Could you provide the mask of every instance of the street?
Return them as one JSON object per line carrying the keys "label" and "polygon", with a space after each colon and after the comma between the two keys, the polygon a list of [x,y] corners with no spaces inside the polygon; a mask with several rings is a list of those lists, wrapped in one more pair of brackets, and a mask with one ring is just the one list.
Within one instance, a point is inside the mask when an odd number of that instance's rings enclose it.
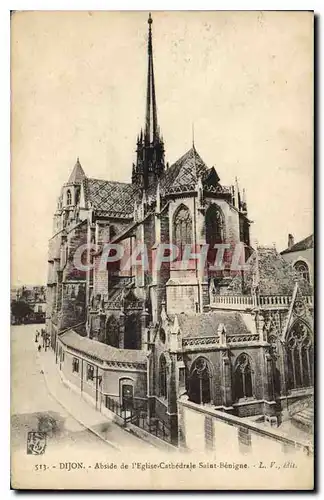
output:
{"label": "street", "polygon": [[[156,456],[157,449],[150,444],[123,429],[90,406],[81,398],[62,383],[55,366],[54,355],[51,350],[38,352],[35,340],[36,329],[40,331],[40,325],[20,325],[11,327],[11,483],[13,488],[56,488],[61,489],[94,487],[103,489],[114,484],[121,489],[125,478],[120,467],[122,460],[129,464],[140,456],[147,458]],[[46,435],[46,449],[40,454],[27,454],[27,437],[29,431],[40,431]],[[133,487],[139,486],[134,474]],[[73,469],[80,466],[82,470]]]}
{"label": "street", "polygon": [[[70,453],[79,452],[83,455],[88,452],[93,452],[106,454],[127,448],[152,449],[150,445],[122,429],[116,424],[107,420],[62,384],[56,375],[56,391],[51,379],[55,377],[46,376],[52,383],[51,393],[44,377],[43,367],[46,371],[48,365],[53,364],[54,356],[50,349],[45,353],[42,348],[41,354],[37,352],[38,345],[35,341],[35,332],[40,329],[40,325],[21,325],[11,327],[11,386],[12,390],[11,405],[11,443],[12,451],[26,451],[27,431],[45,431],[47,436],[47,450],[66,450]],[[105,425],[105,438],[112,444],[110,445],[92,432],[88,428],[100,428]],[[72,408],[71,412],[66,410]]]}
{"label": "street", "polygon": [[11,348],[11,386],[12,390],[11,397],[11,445],[13,451],[26,447],[27,432],[33,430],[51,429],[51,437],[48,446],[68,447],[74,449],[82,449],[84,454],[85,449],[107,450],[108,445],[82,426],[70,415],[64,409],[48,392],[41,369],[40,361],[37,355],[37,345],[34,340],[36,329],[40,330],[39,325],[21,325],[12,327]]}

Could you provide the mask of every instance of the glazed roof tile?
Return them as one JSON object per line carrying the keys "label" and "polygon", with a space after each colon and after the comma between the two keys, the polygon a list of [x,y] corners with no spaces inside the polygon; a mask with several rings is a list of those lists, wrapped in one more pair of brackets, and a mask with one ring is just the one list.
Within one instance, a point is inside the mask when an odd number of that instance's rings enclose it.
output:
{"label": "glazed roof tile", "polygon": [[134,204],[134,200],[139,194],[139,189],[135,186],[131,184],[113,181],[108,181],[90,178],[84,180],[84,187],[86,202],[91,204],[94,209],[103,215],[109,214],[113,216],[129,218],[133,216]]}
{"label": "glazed roof tile", "polygon": [[198,176],[201,176],[203,181],[208,178],[213,170],[213,168],[208,168],[194,147],[189,150],[169,168],[165,172],[165,173],[161,179],[161,192],[167,193],[181,189],[195,188]]}

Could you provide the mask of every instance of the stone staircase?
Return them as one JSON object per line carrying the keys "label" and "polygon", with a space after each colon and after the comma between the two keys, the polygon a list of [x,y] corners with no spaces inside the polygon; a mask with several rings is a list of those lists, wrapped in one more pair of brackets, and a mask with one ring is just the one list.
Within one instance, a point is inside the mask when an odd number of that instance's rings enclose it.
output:
{"label": "stone staircase", "polygon": [[293,423],[299,427],[303,428],[305,430],[311,431],[313,427],[314,415],[314,408],[306,408],[298,412],[291,417]]}
{"label": "stone staircase", "polygon": [[314,423],[314,402],[313,397],[309,397],[301,401],[297,401],[294,405],[292,405],[289,411],[290,418],[292,423],[297,427],[307,432],[312,432]]}

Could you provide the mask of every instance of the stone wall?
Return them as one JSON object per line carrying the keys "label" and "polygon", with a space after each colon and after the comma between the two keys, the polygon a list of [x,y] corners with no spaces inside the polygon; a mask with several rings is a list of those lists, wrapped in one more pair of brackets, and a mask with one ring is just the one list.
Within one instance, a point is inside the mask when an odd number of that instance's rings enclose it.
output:
{"label": "stone wall", "polygon": [[291,455],[295,458],[297,454],[306,459],[312,448],[308,443],[285,437],[279,430],[261,425],[251,421],[245,421],[237,417],[189,402],[183,398],[179,401],[180,425],[179,431],[182,437],[182,445],[190,451],[200,452],[212,450],[214,459],[224,461],[228,459],[232,462],[241,460],[244,455],[248,455],[251,460],[256,459],[258,464],[263,457],[268,461],[274,459],[277,463],[287,461]]}
{"label": "stone wall", "polygon": [[185,284],[186,283],[176,284],[171,278],[166,286],[167,304],[168,309],[168,313],[172,314],[184,312],[193,313],[197,312],[197,306],[199,302],[199,288],[197,283]]}

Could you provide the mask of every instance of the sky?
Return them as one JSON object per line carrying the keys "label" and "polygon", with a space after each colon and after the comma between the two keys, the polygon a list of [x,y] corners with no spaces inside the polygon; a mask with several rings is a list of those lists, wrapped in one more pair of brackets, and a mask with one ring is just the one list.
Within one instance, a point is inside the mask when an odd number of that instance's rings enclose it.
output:
{"label": "sky", "polygon": [[[311,12],[169,12],[152,12],[154,63],[159,125],[165,141],[166,159],[171,165],[192,146],[192,124],[194,124],[196,149],[209,167],[214,166],[223,185],[231,185],[238,176],[239,186],[246,188],[249,216],[253,223],[251,230],[252,241],[264,245],[275,244],[279,252],[287,246],[288,233],[293,233],[296,242],[313,232],[313,20]],[[109,180],[130,181],[132,164],[135,159],[136,136],[144,125],[147,64],[147,12],[86,12],[31,11],[14,13],[11,22],[11,156],[12,249],[11,280],[13,285],[46,283],[48,239],[52,236],[52,219],[62,184],[67,181],[78,156],[87,176]]]}

